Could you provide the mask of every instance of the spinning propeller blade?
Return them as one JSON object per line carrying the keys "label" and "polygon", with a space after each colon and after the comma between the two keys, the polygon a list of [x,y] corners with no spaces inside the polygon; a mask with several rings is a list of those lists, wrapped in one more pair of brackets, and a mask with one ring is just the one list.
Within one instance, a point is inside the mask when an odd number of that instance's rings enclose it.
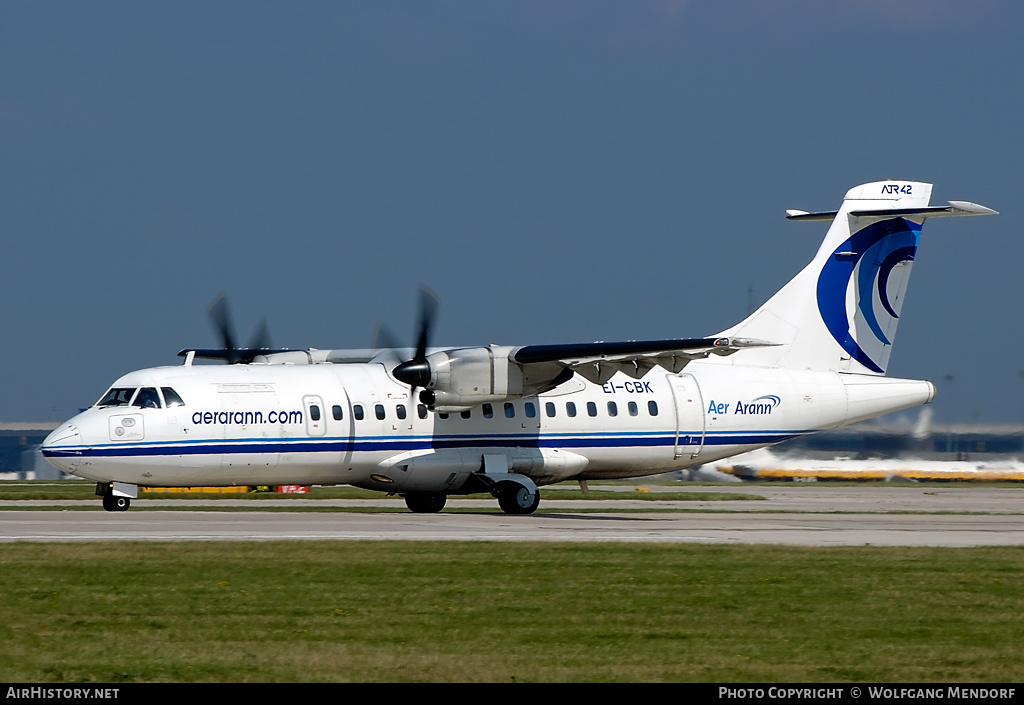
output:
{"label": "spinning propeller blade", "polygon": [[432,377],[430,365],[426,358],[426,353],[434,321],[439,305],[439,299],[436,293],[421,283],[420,288],[418,330],[416,348],[413,358],[402,363],[395,367],[392,373],[396,379],[410,386],[410,396],[415,397],[416,388],[428,386]]}
{"label": "spinning propeller blade", "polygon": [[208,314],[214,329],[221,341],[222,347],[227,353],[226,360],[232,364],[237,362],[234,330],[230,313],[228,306],[226,294],[222,292],[217,295],[208,308]]}
{"label": "spinning propeller blade", "polygon": [[208,309],[208,315],[215,331],[223,347],[216,349],[184,349],[177,355],[184,357],[191,353],[196,357],[210,359],[221,359],[230,364],[249,364],[256,356],[284,352],[288,349],[275,349],[271,347],[271,339],[268,326],[265,320],[261,320],[248,347],[240,348],[236,346],[236,338],[233,324],[225,292],[221,292],[211,303]]}

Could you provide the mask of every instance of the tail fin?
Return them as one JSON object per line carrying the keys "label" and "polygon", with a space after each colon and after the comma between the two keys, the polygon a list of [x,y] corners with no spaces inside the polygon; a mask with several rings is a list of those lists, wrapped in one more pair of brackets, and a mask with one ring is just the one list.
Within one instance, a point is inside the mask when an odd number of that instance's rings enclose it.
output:
{"label": "tail fin", "polygon": [[969,202],[950,201],[948,206],[929,206],[932,184],[902,181],[882,181],[861,185],[849,190],[839,211],[820,213],[787,211],[790,220],[833,221],[814,259],[795,277],[747,319],[718,335],[765,340],[779,344],[774,347],[752,349],[734,357],[736,364],[874,374],[885,374],[923,222],[928,217],[993,214],[997,212]]}

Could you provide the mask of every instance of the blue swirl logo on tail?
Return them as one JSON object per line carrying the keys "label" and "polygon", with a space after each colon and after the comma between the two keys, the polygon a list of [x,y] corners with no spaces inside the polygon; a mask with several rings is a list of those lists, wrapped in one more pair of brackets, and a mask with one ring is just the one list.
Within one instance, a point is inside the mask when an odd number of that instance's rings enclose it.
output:
{"label": "blue swirl logo on tail", "polygon": [[921,225],[896,217],[870,225],[854,234],[833,251],[818,277],[817,296],[819,310],[829,332],[850,356],[874,372],[883,373],[888,357],[886,347],[892,344],[911,263],[915,257],[921,230]]}

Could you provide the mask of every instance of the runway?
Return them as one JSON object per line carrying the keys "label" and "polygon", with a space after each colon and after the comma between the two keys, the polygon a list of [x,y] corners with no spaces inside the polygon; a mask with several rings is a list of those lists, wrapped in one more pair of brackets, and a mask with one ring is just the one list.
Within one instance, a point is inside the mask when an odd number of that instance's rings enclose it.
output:
{"label": "runway", "polygon": [[[369,540],[671,542],[821,546],[877,545],[882,546],[997,546],[1024,545],[1024,489],[960,488],[744,486],[734,488],[708,487],[691,489],[714,492],[730,491],[763,496],[764,500],[677,502],[634,500],[543,500],[543,511],[531,516],[509,516],[496,512],[493,500],[451,500],[447,506],[465,511],[428,515],[399,512],[372,512],[373,507],[401,508],[402,500],[228,500],[171,500],[139,499],[127,513],[69,510],[67,504],[82,506],[81,502],[12,501],[0,503],[0,541],[55,541],[124,540],[161,541]],[[236,505],[300,509],[310,503],[338,510],[325,512],[251,511],[201,511],[208,508]],[[49,510],[22,511],[12,507],[51,506]],[[173,507],[195,506],[199,511],[173,511]],[[343,511],[358,506],[363,512]]]}
{"label": "runway", "polygon": [[330,513],[218,512],[129,512],[121,515],[66,511],[26,512],[16,511],[0,513],[0,541],[154,540],[159,541],[328,539],[340,540],[585,541],[736,543],[818,546],[863,545],[906,546],[949,546],[1024,545],[1024,517],[1001,515],[763,514],[710,513],[694,514],[615,514],[539,514],[523,518],[497,514],[446,514],[430,515]]}

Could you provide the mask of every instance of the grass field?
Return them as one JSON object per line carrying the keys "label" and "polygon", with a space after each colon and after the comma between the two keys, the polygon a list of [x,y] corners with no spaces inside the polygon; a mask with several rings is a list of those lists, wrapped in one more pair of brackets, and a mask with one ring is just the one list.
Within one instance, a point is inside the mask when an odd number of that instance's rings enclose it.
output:
{"label": "grass field", "polygon": [[333,542],[2,544],[0,552],[0,679],[10,682],[241,681],[1011,681],[1020,679],[1020,644],[1024,642],[1024,549],[799,548],[707,545]]}

